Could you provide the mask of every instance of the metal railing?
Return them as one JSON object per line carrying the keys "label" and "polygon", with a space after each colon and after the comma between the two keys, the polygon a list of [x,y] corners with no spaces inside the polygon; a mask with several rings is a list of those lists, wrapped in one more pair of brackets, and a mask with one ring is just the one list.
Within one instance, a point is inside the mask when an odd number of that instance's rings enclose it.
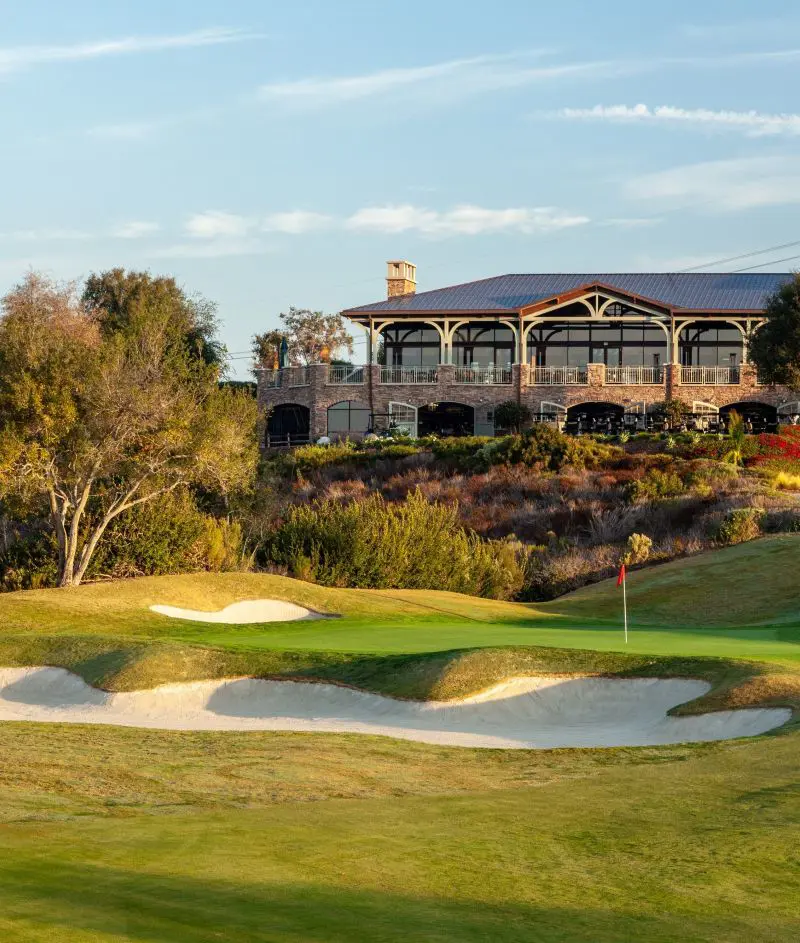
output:
{"label": "metal railing", "polygon": [[456,366],[454,373],[454,383],[459,384],[482,385],[508,385],[512,383],[512,367],[484,366]]}
{"label": "metal railing", "polygon": [[407,366],[382,366],[380,373],[380,384],[434,384],[438,382],[439,376],[438,367]]}
{"label": "metal railing", "polygon": [[337,365],[330,365],[328,368],[328,384],[345,385],[360,385],[364,383],[365,379],[365,366]]}
{"label": "metal railing", "polygon": [[588,385],[588,370],[584,367],[557,367],[537,366],[532,368],[529,382],[533,385]]}
{"label": "metal railing", "polygon": [[740,383],[740,368],[736,366],[681,366],[680,383],[688,385],[733,385]]}
{"label": "metal railing", "polygon": [[298,366],[296,367],[289,367],[278,370],[264,370],[260,371],[263,385],[269,388],[291,388],[309,386],[309,368],[306,366]]}
{"label": "metal railing", "polygon": [[632,365],[628,366],[607,366],[605,376],[607,384],[631,385],[655,385],[664,383],[664,372],[661,366]]}

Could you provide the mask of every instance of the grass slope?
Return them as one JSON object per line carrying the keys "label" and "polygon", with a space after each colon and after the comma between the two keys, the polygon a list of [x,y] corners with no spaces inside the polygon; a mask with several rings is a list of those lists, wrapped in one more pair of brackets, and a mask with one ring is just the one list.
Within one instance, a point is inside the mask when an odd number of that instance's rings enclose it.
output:
{"label": "grass slope", "polygon": [[[662,626],[713,628],[784,627],[797,629],[800,624],[800,535],[780,535],[628,573],[628,595],[630,624],[635,627]],[[619,621],[620,595],[614,580],[610,580],[584,588],[554,602],[539,607],[543,613],[557,613],[575,621],[589,619]]]}
{"label": "grass slope", "polygon": [[[345,943],[449,943],[491,940],[500,943],[616,943],[621,940],[779,943],[797,938],[796,880],[800,827],[796,738],[646,751],[570,751],[543,758],[541,754],[482,754],[361,739],[289,735],[222,738],[217,735],[143,735],[117,731],[65,732],[67,754],[43,744],[35,729],[21,770],[4,767],[0,809],[16,798],[28,805],[0,831],[0,938],[15,943],[150,941],[252,943]],[[45,769],[45,780],[21,782],[36,762]],[[20,741],[32,731],[20,724]],[[62,766],[46,766],[55,755]]]}
{"label": "grass slope", "polygon": [[[0,939],[14,943],[179,943],[345,943],[479,943],[616,943],[620,940],[778,943],[795,939],[800,808],[797,723],[760,738],[722,743],[614,750],[478,751],[348,735],[191,733],[0,723]],[[165,681],[236,674],[316,677],[408,697],[457,697],[513,674],[557,672],[707,677],[715,689],[689,710],[770,703],[800,707],[800,671],[790,663],[798,647],[791,627],[798,602],[790,569],[799,543],[764,541],[747,547],[759,607],[738,594],[740,548],[694,559],[683,575],[664,566],[634,574],[631,599],[655,612],[653,626],[635,628],[629,652],[621,652],[620,632],[609,624],[620,596],[604,585],[545,606],[529,607],[437,593],[333,591],[273,576],[222,574],[161,578],[0,596],[0,664],[60,664],[111,690],[145,687]],[[285,598],[342,617],[326,622],[232,628],[176,622],[147,611],[156,602],[215,610],[241,598]],[[693,628],[671,628],[669,621],[688,604],[668,591],[670,582],[694,600]],[[743,629],[735,622],[757,606],[768,626]]]}
{"label": "grass slope", "polygon": [[[14,636],[93,636],[142,643],[159,641],[232,650],[404,654],[499,646],[542,646],[614,652],[623,650],[650,655],[734,658],[800,664],[800,536],[781,536],[631,573],[629,594],[632,634],[626,649],[622,641],[620,592],[611,580],[547,604],[530,605],[479,599],[447,592],[331,589],[267,574],[198,574],[89,585],[69,590],[43,590],[0,595],[0,640]],[[160,603],[211,610],[248,598],[280,598],[340,617],[334,620],[235,627],[179,621],[150,612],[149,605]]]}

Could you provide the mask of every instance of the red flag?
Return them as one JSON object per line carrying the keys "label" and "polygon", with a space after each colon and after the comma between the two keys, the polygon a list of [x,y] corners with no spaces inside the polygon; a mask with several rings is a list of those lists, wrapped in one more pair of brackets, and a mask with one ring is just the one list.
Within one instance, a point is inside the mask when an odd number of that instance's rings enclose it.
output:
{"label": "red flag", "polygon": [[620,568],[616,585],[619,587],[625,582],[626,576],[626,569],[623,563]]}

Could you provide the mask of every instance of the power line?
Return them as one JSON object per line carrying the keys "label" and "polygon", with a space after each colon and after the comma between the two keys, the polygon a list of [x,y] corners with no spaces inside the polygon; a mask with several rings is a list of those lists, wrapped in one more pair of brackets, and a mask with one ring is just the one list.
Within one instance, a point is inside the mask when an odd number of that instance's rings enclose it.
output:
{"label": "power line", "polygon": [[[745,253],[738,255],[704,263],[703,264],[679,270],[680,273],[687,273],[701,270],[713,266],[721,265],[740,260],[788,248],[800,246],[800,240],[798,240]],[[790,260],[786,259],[764,264],[777,264],[777,262]],[[747,269],[740,269],[734,271],[744,271]],[[796,256],[789,258],[796,258]]]}
{"label": "power line", "polygon": [[800,254],[799,254],[779,259],[772,260],[768,262],[735,270],[731,273],[744,272],[749,271],[774,265],[793,260],[800,259]]}

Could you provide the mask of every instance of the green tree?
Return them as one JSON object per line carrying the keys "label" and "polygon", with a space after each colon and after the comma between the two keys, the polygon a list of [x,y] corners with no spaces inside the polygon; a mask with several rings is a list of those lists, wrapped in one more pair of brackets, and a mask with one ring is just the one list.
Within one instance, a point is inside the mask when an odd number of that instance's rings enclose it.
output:
{"label": "green tree", "polygon": [[792,279],[781,287],[769,298],[765,308],[766,322],[751,334],[749,341],[749,360],[757,367],[763,382],[785,386],[793,390],[800,391],[800,273],[795,273]]}
{"label": "green tree", "polygon": [[82,299],[87,311],[92,314],[105,334],[135,330],[137,322],[143,317],[149,317],[157,310],[168,327],[172,338],[180,338],[189,355],[217,368],[224,374],[227,351],[217,338],[218,321],[215,304],[199,295],[187,295],[172,277],[152,275],[148,272],[127,272],[120,267],[105,272],[91,275],[86,282]]}
{"label": "green tree", "polygon": [[530,407],[512,400],[498,404],[494,411],[494,420],[496,429],[518,433],[531,422],[532,414]]}
{"label": "green tree", "polygon": [[58,545],[58,584],[64,586],[81,583],[96,547],[111,522],[126,511],[185,485],[200,485],[226,493],[251,482],[257,459],[255,435],[256,404],[248,394],[219,387],[219,369],[187,342],[187,321],[176,315],[175,305],[158,292],[146,292],[132,304],[123,303],[113,312],[78,294],[74,285],[59,285],[33,273],[3,298],[0,316],[0,498],[45,505]]}
{"label": "green tree", "polygon": [[343,352],[349,355],[353,354],[353,343],[341,315],[290,307],[288,312],[281,313],[280,317],[288,343],[290,359],[294,362],[305,364],[320,363],[325,350],[330,359]]}
{"label": "green tree", "polygon": [[280,349],[284,335],[280,330],[277,329],[254,335],[251,342],[251,349],[253,360],[253,371],[257,376],[259,370],[272,370],[279,363]]}

